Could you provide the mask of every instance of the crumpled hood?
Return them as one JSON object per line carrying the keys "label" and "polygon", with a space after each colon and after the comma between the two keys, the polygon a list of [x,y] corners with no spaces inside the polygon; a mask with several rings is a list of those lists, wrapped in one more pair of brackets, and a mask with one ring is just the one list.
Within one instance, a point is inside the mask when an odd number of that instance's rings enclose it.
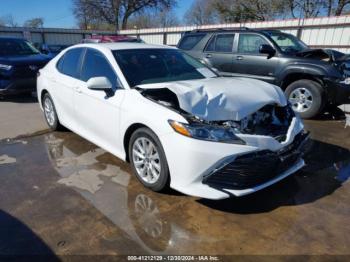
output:
{"label": "crumpled hood", "polygon": [[257,111],[264,106],[268,104],[276,104],[282,106],[286,106],[287,102],[283,92],[279,87],[257,80],[245,78],[237,78],[219,77],[200,80],[194,80],[154,84],[140,85],[139,87],[143,89],[152,89],[167,88],[177,95],[181,109],[202,119],[208,121],[212,121],[233,120],[238,121],[247,116]]}

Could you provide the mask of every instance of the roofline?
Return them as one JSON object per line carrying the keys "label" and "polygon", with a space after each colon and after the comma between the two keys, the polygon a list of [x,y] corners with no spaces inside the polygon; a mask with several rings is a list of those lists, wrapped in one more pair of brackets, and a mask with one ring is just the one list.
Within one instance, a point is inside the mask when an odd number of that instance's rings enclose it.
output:
{"label": "roofline", "polygon": [[250,31],[248,30],[254,31],[254,29],[251,29],[247,27],[227,27],[223,28],[217,28],[201,29],[195,29],[191,31],[186,32],[188,33],[192,33],[203,32],[209,32],[226,31],[235,31],[233,30],[240,31],[244,31],[242,30]]}
{"label": "roofline", "polygon": [[230,27],[228,28],[220,28],[202,29],[193,29],[195,30],[185,32],[185,34],[199,33],[204,32],[202,33],[219,32],[226,32],[224,31],[231,32],[229,31],[240,32],[262,32],[282,32],[282,31],[278,29],[274,29],[262,28],[261,29],[257,28],[239,27]]}

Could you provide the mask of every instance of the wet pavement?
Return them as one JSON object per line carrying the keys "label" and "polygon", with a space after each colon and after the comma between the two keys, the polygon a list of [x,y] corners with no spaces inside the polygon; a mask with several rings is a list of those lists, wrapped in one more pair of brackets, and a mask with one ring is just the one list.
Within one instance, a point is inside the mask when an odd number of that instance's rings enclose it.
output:
{"label": "wet pavement", "polygon": [[218,201],[213,201],[186,196],[171,191],[165,194],[154,193],[144,188],[132,175],[128,165],[71,132],[51,133],[20,140],[4,140],[0,144],[0,254],[75,254],[193,254],[277,254],[282,255],[289,254],[350,254],[350,182],[350,128],[345,121],[321,120],[307,122],[307,127],[311,132],[310,153],[306,160],[308,165],[304,170],[265,190],[249,196]]}

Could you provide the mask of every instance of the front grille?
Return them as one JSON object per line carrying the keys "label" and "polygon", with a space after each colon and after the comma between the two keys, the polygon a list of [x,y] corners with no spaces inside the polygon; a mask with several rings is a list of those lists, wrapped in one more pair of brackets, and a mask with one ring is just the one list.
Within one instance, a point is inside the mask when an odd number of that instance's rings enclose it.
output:
{"label": "front grille", "polygon": [[236,159],[219,170],[205,178],[204,177],[203,183],[216,188],[237,189],[244,189],[254,187],[269,181],[287,170],[301,158],[302,153],[300,148],[308,135],[301,133],[295,137],[294,142],[290,145],[277,152],[267,150],[246,154],[236,158]]}
{"label": "front grille", "polygon": [[[35,78],[39,69],[43,68],[46,65],[44,64],[34,64],[32,65],[19,65],[15,66],[14,70],[13,77],[18,78]],[[30,67],[34,66],[37,68],[32,68]]]}

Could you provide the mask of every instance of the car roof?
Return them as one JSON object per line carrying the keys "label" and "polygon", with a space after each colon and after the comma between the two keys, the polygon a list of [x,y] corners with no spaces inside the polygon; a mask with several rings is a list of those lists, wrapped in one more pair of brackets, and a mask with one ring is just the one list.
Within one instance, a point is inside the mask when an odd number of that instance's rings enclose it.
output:
{"label": "car roof", "polygon": [[165,45],[146,44],[142,43],[121,42],[120,42],[117,42],[113,43],[94,43],[96,44],[87,43],[75,45],[74,47],[88,47],[98,49],[108,49],[112,51],[117,50],[136,49],[175,49],[177,48]]}
{"label": "car roof", "polygon": [[191,31],[187,31],[185,34],[185,35],[198,34],[217,33],[228,32],[235,32],[239,33],[242,32],[246,32],[251,33],[249,32],[260,33],[265,34],[271,32],[282,33],[284,33],[279,30],[275,29],[253,29],[244,27],[242,28],[226,28],[208,29],[196,29]]}

